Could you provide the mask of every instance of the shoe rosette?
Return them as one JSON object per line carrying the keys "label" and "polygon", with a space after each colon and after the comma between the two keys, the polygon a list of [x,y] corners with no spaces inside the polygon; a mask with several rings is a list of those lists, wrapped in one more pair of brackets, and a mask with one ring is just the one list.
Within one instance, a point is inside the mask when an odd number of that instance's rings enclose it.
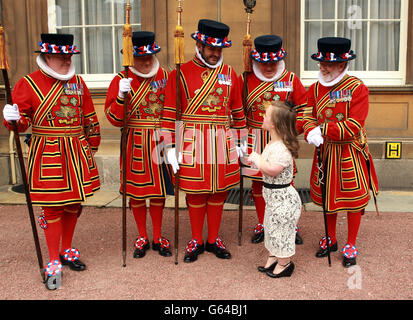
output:
{"label": "shoe rosette", "polygon": [[348,259],[353,259],[357,257],[359,253],[357,248],[355,245],[347,244],[342,248],[342,251],[341,251],[344,257]]}
{"label": "shoe rosette", "polygon": [[136,239],[134,245],[135,248],[140,250],[144,250],[145,246],[149,245],[149,242],[147,238],[145,237],[140,237]]}
{"label": "shoe rosette", "polygon": [[197,239],[192,239],[187,243],[186,247],[186,251],[189,253],[196,251],[199,247],[200,245]]}
{"label": "shoe rosette", "polygon": [[[320,239],[319,244],[320,248],[324,250],[327,249],[327,244],[326,237],[322,237],[324,238]],[[328,236],[329,245],[330,249],[333,244],[332,243],[331,238],[332,237]]]}
{"label": "shoe rosette", "polygon": [[63,267],[60,261],[59,260],[55,260],[50,262],[44,267],[45,275],[48,277],[50,277],[58,275],[62,272],[63,268]]}
{"label": "shoe rosette", "polygon": [[79,250],[75,248],[70,248],[65,250],[64,249],[64,253],[62,257],[67,261],[70,262],[74,261],[79,260],[80,254]]}
{"label": "shoe rosette", "polygon": [[159,238],[158,239],[158,243],[159,241],[160,248],[166,249],[170,249],[170,242],[167,238],[161,237]]}
{"label": "shoe rosette", "polygon": [[259,223],[255,225],[254,230],[254,234],[256,235],[264,232],[264,228],[263,224]]}
{"label": "shoe rosette", "polygon": [[215,243],[216,247],[222,250],[226,250],[226,247],[224,243],[220,237],[217,237]]}

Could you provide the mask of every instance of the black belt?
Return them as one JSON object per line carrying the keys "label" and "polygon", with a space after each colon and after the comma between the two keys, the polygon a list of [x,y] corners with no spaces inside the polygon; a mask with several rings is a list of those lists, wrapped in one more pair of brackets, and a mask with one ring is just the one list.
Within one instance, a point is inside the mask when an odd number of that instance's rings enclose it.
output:
{"label": "black belt", "polygon": [[266,183],[264,182],[263,186],[270,189],[278,189],[285,188],[291,185],[289,184],[291,183],[285,184],[272,184]]}

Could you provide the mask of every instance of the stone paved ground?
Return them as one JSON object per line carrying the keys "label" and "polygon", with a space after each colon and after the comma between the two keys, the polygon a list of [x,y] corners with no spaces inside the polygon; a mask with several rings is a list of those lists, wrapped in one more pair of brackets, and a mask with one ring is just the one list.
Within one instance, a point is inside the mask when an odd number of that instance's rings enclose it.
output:
{"label": "stone paved ground", "polygon": [[[41,282],[27,210],[24,205],[0,205],[0,272],[0,300],[161,300],[254,300],[368,300],[413,300],[413,259],[412,246],[413,214],[404,212],[382,212],[379,218],[374,212],[367,212],[363,218],[358,239],[359,255],[357,267],[346,269],[341,266],[341,254],[332,252],[332,266],[328,267],[327,260],[314,258],[318,241],[323,232],[322,212],[307,211],[302,214],[299,224],[304,243],[296,248],[295,263],[297,268],[291,278],[273,279],[257,271],[257,266],[265,263],[267,254],[263,245],[250,243],[251,230],[256,220],[253,210],[245,210],[244,217],[242,246],[238,246],[238,212],[225,210],[221,226],[220,234],[234,258],[228,260],[217,259],[213,254],[205,252],[196,262],[189,264],[182,262],[185,244],[190,238],[190,229],[187,211],[183,209],[180,214],[178,265],[174,264],[175,257],[163,258],[151,249],[143,259],[132,259],[133,242],[138,233],[132,215],[128,214],[127,231],[127,266],[122,268],[121,241],[121,208],[108,208],[86,207],[78,223],[73,245],[80,250],[82,259],[89,267],[86,271],[78,273],[64,268],[62,289],[55,291],[47,291]],[[172,209],[166,209],[162,234],[174,242],[174,214]],[[337,237],[340,248],[345,244],[347,233],[347,218],[343,215],[338,218]],[[47,250],[42,229],[38,229],[44,261],[47,261]],[[151,232],[150,217],[147,228]]]}

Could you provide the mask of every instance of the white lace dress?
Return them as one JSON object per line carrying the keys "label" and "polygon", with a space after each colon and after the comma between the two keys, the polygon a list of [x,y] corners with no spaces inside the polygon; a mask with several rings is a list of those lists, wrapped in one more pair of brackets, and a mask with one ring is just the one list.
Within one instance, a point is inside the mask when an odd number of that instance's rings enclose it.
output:
{"label": "white lace dress", "polygon": [[[263,196],[266,203],[264,222],[264,236],[266,249],[273,255],[279,258],[286,258],[295,255],[295,228],[300,217],[302,204],[298,193],[294,187],[290,185],[286,188],[274,189],[263,187]],[[262,154],[263,159],[272,164],[278,164],[283,166],[284,170],[278,175],[274,177],[267,176],[263,174],[263,181],[272,184],[286,184],[291,183],[293,176],[293,159],[291,154],[283,142],[277,141],[267,145]]]}

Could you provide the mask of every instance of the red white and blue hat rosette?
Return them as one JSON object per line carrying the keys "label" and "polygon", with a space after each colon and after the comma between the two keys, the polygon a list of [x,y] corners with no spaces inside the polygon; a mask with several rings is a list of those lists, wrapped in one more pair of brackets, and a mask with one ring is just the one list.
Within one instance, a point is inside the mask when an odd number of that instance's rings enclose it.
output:
{"label": "red white and blue hat rosette", "polygon": [[[152,55],[156,54],[161,51],[161,47],[155,42],[155,33],[151,31],[137,31],[132,33],[133,55],[135,57],[140,57]],[[123,48],[121,52],[123,55]]]}
{"label": "red white and blue hat rosette", "polygon": [[202,43],[204,45],[212,47],[221,48],[228,48],[232,46],[232,42],[228,38],[229,31],[229,27],[225,24],[217,21],[206,19],[201,19],[198,23],[198,30],[191,34],[191,37],[198,42]]}
{"label": "red white and blue hat rosette", "polygon": [[133,55],[134,57],[138,57],[152,55],[157,53],[161,50],[160,46],[157,45],[155,41],[155,33],[150,31],[136,31],[138,32],[133,32],[132,36],[133,50]]}
{"label": "red white and blue hat rosette", "polygon": [[287,54],[286,50],[282,47],[282,38],[278,36],[274,35],[265,35],[257,37],[254,41],[255,49],[251,53],[252,59],[258,62],[263,63],[276,62],[281,60],[285,58]]}
{"label": "red white and blue hat rosette", "polygon": [[79,54],[80,52],[75,45],[73,45],[74,36],[71,34],[67,34],[50,33],[46,34],[41,34],[41,41],[37,44],[39,44],[39,50],[34,52],[40,53],[49,54]]}
{"label": "red white and blue hat rosette", "polygon": [[350,50],[351,46],[351,40],[346,38],[336,37],[325,37],[319,39],[317,43],[318,48],[318,52],[311,55],[311,59],[322,62],[346,62],[355,59],[356,55],[353,50]]}

